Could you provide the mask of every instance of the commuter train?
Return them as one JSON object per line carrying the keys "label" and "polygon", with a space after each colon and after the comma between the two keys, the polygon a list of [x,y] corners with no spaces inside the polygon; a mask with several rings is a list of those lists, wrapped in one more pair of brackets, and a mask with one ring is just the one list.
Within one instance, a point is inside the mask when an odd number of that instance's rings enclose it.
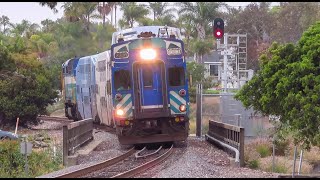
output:
{"label": "commuter train", "polygon": [[[184,56],[184,46],[179,29],[171,27],[161,26],[142,26],[123,30],[113,33],[111,49],[101,53],[89,56],[68,60],[62,65],[63,69],[63,74],[66,111],[66,116],[75,120],[82,119],[92,118],[97,122],[115,128],[120,144],[137,144],[163,142],[182,141],[187,139],[189,131],[189,101],[188,82],[186,74],[186,64]],[[67,80],[71,76],[74,78],[72,82],[74,84],[68,86]],[[73,69],[73,74],[65,69],[72,65],[69,69]],[[69,93],[69,87],[74,87],[73,93]],[[75,106],[76,112],[71,108]]]}

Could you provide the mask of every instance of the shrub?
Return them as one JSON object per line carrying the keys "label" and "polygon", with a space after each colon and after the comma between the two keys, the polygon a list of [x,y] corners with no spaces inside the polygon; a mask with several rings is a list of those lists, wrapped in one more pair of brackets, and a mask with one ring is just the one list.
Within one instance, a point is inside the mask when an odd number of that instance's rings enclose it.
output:
{"label": "shrub", "polygon": [[283,139],[285,140],[279,140],[275,141],[275,155],[280,156],[285,156],[285,155],[289,148],[290,141],[287,139]]}
{"label": "shrub", "polygon": [[196,101],[196,87],[190,87],[189,90],[189,97],[190,103],[195,103]]}
{"label": "shrub", "polygon": [[271,148],[266,145],[262,144],[260,146],[259,144],[256,148],[256,151],[260,154],[261,158],[263,158],[271,155],[272,153],[270,149]]}
{"label": "shrub", "polygon": [[0,178],[4,178],[6,177],[10,178],[27,177],[34,177],[49,173],[58,170],[62,168],[62,154],[61,147],[58,151],[57,156],[54,157],[51,149],[47,149],[40,151],[33,151],[28,157],[28,162],[29,172],[27,176],[24,169],[25,165],[25,156],[20,153],[20,142],[11,140],[5,140],[0,142]]}
{"label": "shrub", "polygon": [[254,159],[254,160],[247,161],[249,162],[247,164],[249,168],[253,169],[257,169],[259,166],[259,160],[258,159]]}

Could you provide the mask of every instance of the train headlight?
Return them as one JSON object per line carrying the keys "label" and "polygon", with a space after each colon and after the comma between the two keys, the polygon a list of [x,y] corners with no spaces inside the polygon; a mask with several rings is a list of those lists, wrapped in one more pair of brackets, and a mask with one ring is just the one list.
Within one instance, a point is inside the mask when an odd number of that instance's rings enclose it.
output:
{"label": "train headlight", "polygon": [[117,108],[116,113],[118,116],[123,116],[124,115],[124,111],[122,109],[118,109]]}
{"label": "train headlight", "polygon": [[145,60],[150,60],[155,59],[156,55],[156,51],[153,49],[142,49],[140,52],[140,57]]}
{"label": "train headlight", "polygon": [[179,110],[182,112],[185,112],[186,110],[186,105],[182,104],[179,106]]}

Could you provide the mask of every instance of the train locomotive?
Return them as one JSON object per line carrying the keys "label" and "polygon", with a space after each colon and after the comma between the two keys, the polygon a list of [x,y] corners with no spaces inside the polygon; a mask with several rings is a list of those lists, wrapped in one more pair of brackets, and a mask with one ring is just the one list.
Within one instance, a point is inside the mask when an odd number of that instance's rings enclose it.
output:
{"label": "train locomotive", "polygon": [[68,119],[72,119],[77,120],[80,118],[77,114],[76,91],[76,72],[75,67],[76,69],[79,59],[80,58],[73,58],[66,61],[66,62],[62,64],[62,86],[64,97],[65,103],[64,101],[65,109],[65,115]]}
{"label": "train locomotive", "polygon": [[[188,82],[186,74],[186,64],[184,56],[184,46],[179,29],[171,27],[161,26],[142,26],[118,31],[113,33],[111,49],[101,53],[76,59],[78,63],[73,67],[74,71],[73,76],[75,80],[73,101],[73,107],[77,109],[72,111],[71,105],[66,106],[66,116],[75,120],[91,118],[102,124],[115,128],[120,144],[124,145],[163,142],[183,141],[187,139],[189,132],[189,101]],[[66,105],[70,100],[66,97],[68,89],[65,84],[64,89]],[[63,64],[63,70],[70,63],[70,59]],[[69,74],[63,73],[63,78],[64,82],[68,78]]]}
{"label": "train locomotive", "polygon": [[186,140],[189,130],[189,104],[188,83],[186,77],[186,63],[184,57],[184,45],[179,32],[176,28],[172,28],[156,26],[146,27],[133,28],[129,30],[115,33],[111,50],[112,72],[112,89],[113,103],[114,121],[116,126],[116,130],[120,144],[136,144],[160,142],[181,141]]}

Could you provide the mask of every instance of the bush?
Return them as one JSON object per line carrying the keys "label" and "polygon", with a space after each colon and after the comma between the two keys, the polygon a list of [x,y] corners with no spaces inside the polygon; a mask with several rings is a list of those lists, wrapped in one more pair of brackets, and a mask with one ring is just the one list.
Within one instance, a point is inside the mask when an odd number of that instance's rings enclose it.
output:
{"label": "bush", "polygon": [[190,103],[196,103],[196,87],[190,87],[189,90],[189,97]]}
{"label": "bush", "polygon": [[257,169],[259,166],[259,160],[257,159],[253,159],[255,160],[248,161],[247,165],[248,165],[249,168],[253,169]]}
{"label": "bush", "polygon": [[275,146],[275,155],[280,156],[285,156],[285,155],[289,148],[290,141],[288,139],[284,139],[282,140],[278,140],[274,142]]}
{"label": "bush", "polygon": [[272,153],[270,149],[271,148],[266,145],[262,144],[260,146],[259,144],[256,148],[256,151],[260,154],[261,158],[263,158],[271,155]]}
{"label": "bush", "polygon": [[27,176],[25,173],[25,157],[20,152],[20,141],[6,140],[2,140],[4,141],[0,141],[0,178],[7,178],[30,177],[34,177],[49,173],[58,170],[62,168],[62,150],[58,151],[57,156],[54,157],[51,149],[46,149],[38,152],[34,151],[28,156],[28,162],[29,172]]}

